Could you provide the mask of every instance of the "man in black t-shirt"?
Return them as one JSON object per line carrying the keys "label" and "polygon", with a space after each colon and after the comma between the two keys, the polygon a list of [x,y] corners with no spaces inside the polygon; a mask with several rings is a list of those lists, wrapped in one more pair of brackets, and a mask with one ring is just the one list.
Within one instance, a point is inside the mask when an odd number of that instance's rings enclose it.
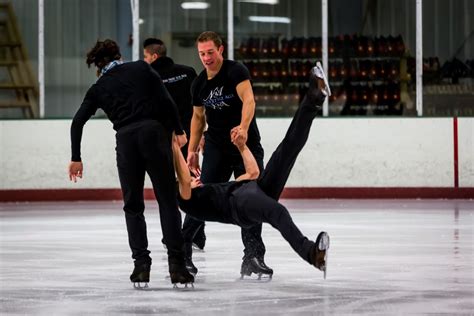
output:
{"label": "man in black t-shirt", "polygon": [[[224,60],[222,55],[224,49],[221,38],[215,32],[203,32],[196,41],[199,55],[205,69],[201,72],[193,83],[192,92],[194,105],[187,159],[188,165],[193,173],[200,176],[202,183],[211,183],[228,181],[233,173],[235,178],[246,172],[239,152],[232,142],[234,141],[242,145],[247,144],[256,159],[259,168],[263,170],[263,149],[260,143],[260,136],[255,117],[255,103],[248,70],[243,64],[229,60]],[[265,248],[261,235],[262,226],[261,224],[242,229],[242,240],[245,247],[241,271],[242,275],[260,274],[273,275],[273,270],[267,266],[264,261]],[[190,240],[203,222],[186,216],[183,226],[183,235],[186,242]],[[207,122],[207,129],[205,140],[202,167],[202,175],[199,166],[198,147]],[[231,130],[233,137],[231,141]]]}
{"label": "man in black t-shirt", "polygon": [[187,165],[176,142],[173,146],[174,160],[179,182],[179,206],[186,213],[202,220],[233,224],[248,228],[265,222],[269,223],[280,232],[297,254],[306,261],[324,272],[326,278],[327,254],[329,246],[329,235],[325,232],[321,232],[314,242],[305,237],[294,223],[287,209],[278,201],[297,157],[307,141],[313,120],[319,112],[326,96],[330,96],[330,90],[320,63],[312,69],[310,80],[310,87],[294,116],[292,121],[284,138],[271,157],[266,167],[260,175],[259,167],[248,146],[237,141],[235,137],[236,131],[232,131],[232,143],[238,148],[246,171],[233,181],[228,182],[203,184],[197,179],[192,179]]}

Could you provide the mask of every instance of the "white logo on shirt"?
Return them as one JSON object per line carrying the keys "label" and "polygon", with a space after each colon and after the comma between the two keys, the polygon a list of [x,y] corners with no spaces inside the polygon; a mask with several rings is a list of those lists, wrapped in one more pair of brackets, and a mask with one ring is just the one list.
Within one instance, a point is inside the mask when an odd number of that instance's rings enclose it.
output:
{"label": "white logo on shirt", "polygon": [[163,83],[172,83],[183,80],[183,79],[187,77],[187,74],[182,74],[177,76],[164,79],[163,78]]}
{"label": "white logo on shirt", "polygon": [[231,106],[223,101],[226,99],[233,98],[233,94],[225,96],[222,95],[224,86],[221,87],[216,87],[215,89],[211,90],[207,98],[206,97],[203,101],[204,106],[219,110],[223,108],[223,107],[227,107]]}

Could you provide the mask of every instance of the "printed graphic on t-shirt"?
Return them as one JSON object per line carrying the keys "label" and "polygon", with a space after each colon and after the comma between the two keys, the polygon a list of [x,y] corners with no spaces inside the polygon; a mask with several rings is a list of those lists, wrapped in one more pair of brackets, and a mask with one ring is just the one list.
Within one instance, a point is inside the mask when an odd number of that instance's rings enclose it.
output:
{"label": "printed graphic on t-shirt", "polygon": [[203,105],[207,108],[211,108],[215,110],[220,110],[225,107],[231,106],[224,101],[231,99],[235,95],[231,93],[227,95],[223,95],[223,90],[224,86],[220,86],[222,87],[217,87],[210,91],[208,97],[203,100]]}
{"label": "printed graphic on t-shirt", "polygon": [[164,79],[163,78],[163,83],[172,83],[183,80],[185,78],[187,78],[187,74],[182,74],[177,76]]}

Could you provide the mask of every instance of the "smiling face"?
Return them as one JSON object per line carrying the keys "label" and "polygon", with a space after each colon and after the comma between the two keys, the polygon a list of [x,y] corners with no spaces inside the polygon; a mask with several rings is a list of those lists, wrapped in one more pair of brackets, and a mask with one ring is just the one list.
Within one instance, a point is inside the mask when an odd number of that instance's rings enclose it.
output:
{"label": "smiling face", "polygon": [[209,73],[215,73],[219,71],[221,66],[223,62],[223,52],[224,48],[223,46],[217,47],[215,43],[211,40],[203,42],[198,42],[197,47],[200,58],[203,65],[208,72]]}

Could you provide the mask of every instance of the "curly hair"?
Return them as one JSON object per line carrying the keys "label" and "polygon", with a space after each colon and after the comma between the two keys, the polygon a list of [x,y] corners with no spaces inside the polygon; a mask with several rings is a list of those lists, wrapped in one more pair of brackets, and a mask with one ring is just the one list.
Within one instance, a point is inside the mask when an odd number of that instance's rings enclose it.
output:
{"label": "curly hair", "polygon": [[97,40],[95,45],[87,54],[86,62],[89,68],[93,63],[97,67],[99,71],[112,61],[117,60],[121,58],[120,48],[114,40],[107,39],[103,41]]}

